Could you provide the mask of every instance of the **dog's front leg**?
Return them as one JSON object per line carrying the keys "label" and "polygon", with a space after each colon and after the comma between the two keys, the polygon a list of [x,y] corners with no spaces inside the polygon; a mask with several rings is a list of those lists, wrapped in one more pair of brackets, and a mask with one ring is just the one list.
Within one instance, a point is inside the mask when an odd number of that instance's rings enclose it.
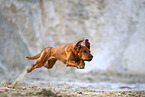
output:
{"label": "dog's front leg", "polygon": [[85,65],[85,62],[82,60],[80,60],[79,63],[79,69],[84,69]]}
{"label": "dog's front leg", "polygon": [[79,68],[79,64],[76,62],[69,60],[68,62],[67,60],[66,66],[69,67],[75,67]]}

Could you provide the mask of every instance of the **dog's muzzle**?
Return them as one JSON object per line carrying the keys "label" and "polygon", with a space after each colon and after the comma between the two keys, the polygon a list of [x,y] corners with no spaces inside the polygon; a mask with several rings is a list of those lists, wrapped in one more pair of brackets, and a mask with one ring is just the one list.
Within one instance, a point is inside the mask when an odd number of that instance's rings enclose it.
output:
{"label": "dog's muzzle", "polygon": [[94,58],[93,57],[90,53],[90,58],[88,59],[83,60],[85,61],[90,61]]}

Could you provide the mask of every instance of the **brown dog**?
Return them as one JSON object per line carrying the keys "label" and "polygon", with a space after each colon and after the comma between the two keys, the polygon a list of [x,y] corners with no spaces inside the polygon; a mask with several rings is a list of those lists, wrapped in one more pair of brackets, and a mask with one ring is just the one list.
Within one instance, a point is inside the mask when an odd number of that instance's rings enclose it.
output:
{"label": "brown dog", "polygon": [[53,67],[57,60],[58,60],[64,63],[65,64],[67,65],[65,66],[72,67],[76,67],[80,69],[84,69],[85,65],[84,61],[91,61],[93,57],[90,53],[90,44],[87,38],[85,41],[85,46],[83,46],[80,44],[84,41],[82,40],[81,40],[75,44],[69,44],[57,47],[48,47],[42,50],[40,53],[33,57],[25,57],[32,60],[35,59],[39,58],[38,59],[37,61],[35,65],[34,63],[30,69],[27,69],[27,73],[29,73],[36,68],[39,68],[43,66],[47,68],[47,69],[51,69]]}

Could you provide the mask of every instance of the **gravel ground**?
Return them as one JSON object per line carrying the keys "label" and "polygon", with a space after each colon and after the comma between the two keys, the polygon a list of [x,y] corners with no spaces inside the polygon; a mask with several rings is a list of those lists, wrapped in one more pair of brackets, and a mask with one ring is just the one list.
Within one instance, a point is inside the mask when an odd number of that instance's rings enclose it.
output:
{"label": "gravel ground", "polygon": [[[13,86],[7,84],[3,85],[0,86],[0,95],[1,95],[0,97],[95,97],[100,96],[98,97],[103,96],[103,97],[106,96],[110,96],[112,97],[117,96],[128,97],[126,96],[130,97],[134,96],[141,97],[145,96],[145,92],[144,90],[140,91],[108,91],[92,90],[90,89],[89,91],[89,87],[85,88],[83,87],[75,88],[71,86],[69,86],[66,84],[58,84],[52,85],[44,83],[39,84],[35,85],[37,84],[28,84],[22,83],[15,87],[11,87]],[[62,87],[61,89],[59,88]],[[44,87],[45,85],[45,89]]]}
{"label": "gravel ground", "polygon": [[[0,86],[0,97],[98,97],[103,96],[101,97],[108,96],[114,97],[117,96],[126,97],[126,96],[130,97],[134,96],[141,97],[145,96],[145,76],[143,75],[122,74],[118,73],[106,72],[96,72],[82,73],[66,71],[64,72],[53,72],[43,71],[39,70],[41,71],[36,71],[26,75],[23,73],[18,77],[11,76],[11,78],[7,76],[0,76],[1,85]],[[13,81],[14,82],[14,78],[22,82],[21,83],[17,85],[12,85]]]}

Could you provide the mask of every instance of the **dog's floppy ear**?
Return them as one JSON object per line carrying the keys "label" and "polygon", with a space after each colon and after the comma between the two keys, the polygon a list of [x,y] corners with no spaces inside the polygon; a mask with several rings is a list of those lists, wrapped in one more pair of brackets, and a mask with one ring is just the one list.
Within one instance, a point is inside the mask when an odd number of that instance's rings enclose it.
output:
{"label": "dog's floppy ear", "polygon": [[74,48],[76,51],[79,51],[81,47],[81,43],[85,40],[81,40],[77,42]]}
{"label": "dog's floppy ear", "polygon": [[90,44],[88,39],[86,39],[85,41],[85,45],[89,50],[90,48]]}

